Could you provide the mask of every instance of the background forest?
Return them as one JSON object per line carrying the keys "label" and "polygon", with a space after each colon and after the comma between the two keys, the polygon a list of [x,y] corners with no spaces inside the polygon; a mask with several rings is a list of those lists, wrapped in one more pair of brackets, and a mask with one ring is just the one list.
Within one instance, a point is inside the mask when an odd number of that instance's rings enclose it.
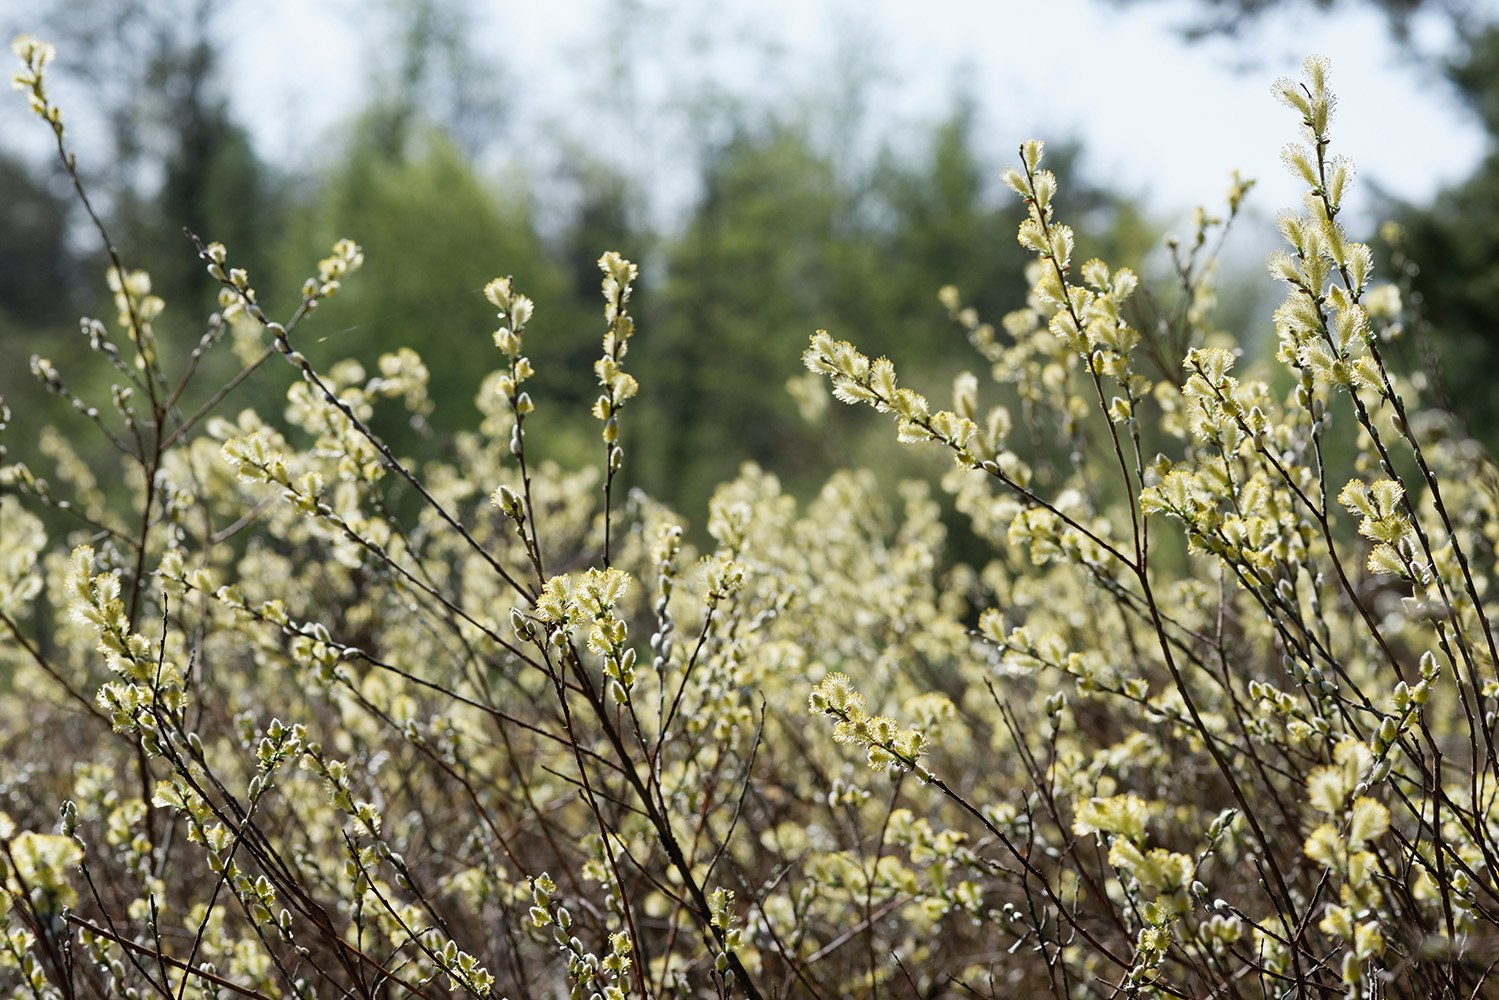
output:
{"label": "background forest", "polygon": [[[641,443],[627,476],[695,521],[713,487],[750,459],[775,470],[799,491],[840,465],[912,461],[846,412],[815,428],[797,415],[822,411],[824,395],[799,371],[798,354],[812,328],[857,333],[866,349],[901,359],[917,384],[940,390],[970,349],[935,297],[949,283],[984,317],[1000,317],[1023,296],[1022,251],[1012,239],[1021,208],[997,186],[998,166],[1011,152],[978,133],[981,107],[1004,96],[968,92],[959,73],[946,102],[915,129],[882,117],[879,56],[860,47],[875,40],[847,10],[825,66],[801,92],[714,84],[702,65],[773,65],[774,38],[728,38],[691,5],[605,4],[590,47],[565,71],[598,99],[518,156],[510,130],[518,108],[546,97],[480,56],[470,30],[478,9],[462,0],[386,0],[352,28],[365,52],[363,105],[347,107],[345,124],[300,151],[262,148],[250,137],[228,68],[245,11],[229,0],[61,0],[7,27],[53,37],[87,93],[79,106],[95,194],[129,264],[147,269],[170,309],[162,334],[182,350],[197,342],[217,292],[190,252],[183,228],[230,245],[276,309],[296,299],[302,265],[343,234],[364,246],[370,274],[344,297],[309,354],[318,365],[349,355],[367,361],[407,343],[427,360],[436,407],[427,426],[379,427],[402,452],[476,420],[477,374],[469,353],[489,311],[479,289],[499,265],[550,306],[532,344],[548,398],[581,405],[588,389],[578,379],[595,341],[596,255],[611,247],[647,265],[635,308],[643,331],[634,362],[647,391],[629,433]],[[12,400],[29,377],[23,359],[36,351],[64,366],[86,349],[77,316],[102,311],[101,252],[80,231],[80,212],[54,158],[0,143],[0,320],[11,362],[0,367],[0,392]],[[1453,393],[1472,397],[1483,427],[1499,426],[1499,399],[1473,380],[1491,357],[1499,225],[1471,224],[1499,216],[1499,163],[1490,157],[1469,179],[1424,204],[1380,203],[1377,213],[1404,223],[1403,260],[1448,259],[1439,288],[1409,269],[1442,342]],[[1075,142],[1055,165],[1072,179],[1063,212],[1079,222],[1088,251],[1113,260],[1143,258],[1184,215],[1090,175],[1086,150]],[[1383,0],[1394,37],[1407,39],[1412,17],[1452,23],[1466,43],[1438,54],[1409,45],[1434,80],[1444,70],[1490,136],[1499,128],[1499,41],[1473,4]],[[1250,47],[1261,0],[1184,7],[1183,33],[1238,33]],[[1230,316],[1246,314],[1269,294],[1257,260],[1225,278]],[[541,418],[555,447],[588,440],[586,406],[555,405]],[[651,161],[643,135],[666,121],[687,132],[691,157],[668,165]],[[265,368],[238,390],[244,406],[282,398],[290,374]],[[1127,22],[1155,4],[1134,2],[1099,11]]]}

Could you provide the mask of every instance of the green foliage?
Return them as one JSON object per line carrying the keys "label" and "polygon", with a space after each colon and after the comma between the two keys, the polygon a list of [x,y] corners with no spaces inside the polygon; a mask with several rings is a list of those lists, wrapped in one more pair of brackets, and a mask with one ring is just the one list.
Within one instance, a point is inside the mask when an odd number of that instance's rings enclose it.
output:
{"label": "green foliage", "polygon": [[[74,262],[66,244],[67,202],[49,190],[48,185],[32,177],[20,162],[9,157],[0,157],[0,188],[6,192],[0,203],[0,320],[10,358],[20,359],[37,352],[71,368],[70,361],[87,355],[86,347],[75,334],[77,316],[76,285],[80,283],[72,273]],[[25,365],[14,362],[0,366],[0,398],[15,398],[35,384]],[[49,423],[67,409],[53,401],[38,403]]]}
{"label": "green foliage", "polygon": [[[1433,354],[1440,364],[1431,373],[1442,390],[1448,392],[1475,435],[1491,448],[1499,445],[1499,402],[1486,376],[1499,356],[1494,332],[1499,322],[1499,175],[1499,153],[1492,149],[1470,178],[1440,193],[1431,206],[1400,206],[1395,216],[1399,226],[1389,230],[1391,263],[1406,272],[1407,287],[1418,307],[1412,331],[1416,348]],[[1499,132],[1499,28],[1490,28],[1469,40],[1467,53],[1449,67],[1450,76],[1488,131],[1491,147]]]}
{"label": "green foliage", "polygon": [[825,315],[835,307],[828,299],[844,287],[848,258],[866,249],[848,229],[852,208],[828,161],[806,145],[803,134],[778,128],[765,137],[741,134],[718,153],[706,171],[706,191],[667,261],[668,283],[661,291],[658,336],[642,342],[639,361],[646,375],[674,388],[640,430],[653,442],[642,473],[648,483],[684,479],[699,502],[741,460],[793,456],[807,438],[794,412],[767,397],[796,372],[790,334],[810,315]]}
{"label": "green foliage", "polygon": [[[203,353],[235,348],[241,382],[272,360],[296,376],[277,407],[179,406],[204,366],[163,347],[150,277],[111,260],[114,326],[91,326],[93,355],[116,383],[99,407],[39,358],[37,374],[115,453],[91,464],[56,432],[44,472],[18,461],[0,467],[0,661],[14,689],[0,705],[0,983],[20,996],[635,996],[1124,995],[1481,996],[1494,990],[1499,688],[1491,617],[1499,475],[1385,359],[1402,319],[1398,291],[1373,279],[1373,254],[1338,222],[1352,165],[1329,156],[1327,64],[1311,58],[1303,79],[1274,85],[1303,132],[1285,158],[1309,188],[1269,266],[1287,294],[1274,316],[1282,392],[1212,325],[1210,270],[1185,251],[1174,308],[1160,324],[1134,325],[1140,276],[1081,254],[1038,141],[1004,179],[1021,198],[1027,292],[992,326],[949,287],[941,299],[986,368],[954,378],[950,409],[901,383],[894,362],[819,331],[802,358],[837,398],[890,417],[898,439],[951,460],[941,485],[989,548],[982,563],[945,568],[947,532],[930,484],[844,470],[803,505],[753,463],[713,492],[701,550],[672,510],[617,480],[646,449],[629,435],[649,393],[633,263],[610,251],[597,260],[602,335],[592,352],[590,466],[557,465],[537,431],[547,308],[512,277],[478,278],[486,312],[470,329],[464,364],[485,367],[476,421],[407,454],[375,429],[424,424],[435,370],[403,344],[364,364],[318,360],[319,328],[385,319],[355,297],[374,247],[339,239],[287,304],[269,302],[223,243],[199,244],[199,263],[221,291]],[[803,216],[808,239],[779,260],[768,248],[709,231],[702,237],[742,280],[780,280],[817,306],[802,279],[841,218],[822,184],[774,189],[779,164],[812,181],[805,150],[773,144],[748,150],[721,179],[761,190],[752,214]],[[396,198],[408,180],[434,213],[441,187],[469,212],[495,211],[441,148],[390,173],[350,174],[362,197]],[[733,321],[753,286],[715,280],[693,303],[709,336],[747,363],[758,347]],[[43,76],[51,49],[22,37],[20,82],[81,186]],[[1191,247],[1234,218],[1248,185],[1236,179],[1221,222],[1202,212]],[[404,318],[410,334],[450,318],[442,298]],[[1350,453],[1355,476],[1332,479],[1325,448]],[[476,253],[495,252],[457,217],[442,216]]]}
{"label": "green foliage", "polygon": [[64,244],[66,205],[28,175],[21,163],[9,157],[0,159],[0,185],[7,193],[0,215],[0,317],[9,325],[38,327],[64,319],[66,305],[56,301],[56,290],[67,287],[68,256]]}
{"label": "green foliage", "polygon": [[[430,420],[444,432],[473,424],[472,403],[487,368],[475,363],[462,332],[484,327],[491,310],[478,292],[491,277],[488,261],[514,261],[526,265],[517,278],[545,298],[562,299],[565,280],[544,250],[534,228],[528,195],[519,183],[497,196],[475,173],[465,157],[435,129],[393,151],[379,149],[382,131],[371,121],[354,135],[340,164],[308,198],[303,227],[287,240],[275,286],[283,303],[302,282],[291,261],[306,260],[342,234],[352,234],[365,249],[370,264],[363,281],[350,285],[340,304],[340,326],[307,353],[321,364],[346,356],[359,359],[371,371],[380,356],[405,346],[421,351],[430,374],[429,391],[437,405]],[[548,361],[575,344],[585,331],[572,326],[581,318],[564,313],[538,347]],[[403,454],[421,443],[425,418],[415,428],[381,423],[381,430]]]}
{"label": "green foliage", "polygon": [[[798,375],[792,360],[808,324],[856,332],[874,349],[908,359],[921,383],[947,384],[966,361],[969,349],[934,294],[945,285],[955,285],[979,308],[995,314],[1024,292],[1021,252],[1006,234],[1020,221],[1014,207],[1000,202],[984,182],[970,112],[961,111],[912,146],[928,151],[923,159],[885,156],[867,178],[847,177],[831,153],[816,148],[806,127],[781,121],[742,130],[713,155],[705,169],[705,189],[681,233],[666,242],[666,278],[642,309],[655,334],[641,342],[638,365],[643,379],[664,389],[643,402],[638,434],[652,446],[643,453],[637,481],[662,499],[689,510],[702,506],[717,484],[746,459],[777,469],[804,494],[816,491],[815,481],[856,454],[895,464],[904,460],[841,415],[832,415],[833,428],[810,426],[775,389]],[[1143,227],[1137,216],[1103,193],[1083,186],[1068,205],[1090,219],[1085,231],[1102,242],[1131,243]],[[805,410],[816,411],[815,394],[793,381]]]}
{"label": "green foliage", "polygon": [[[263,271],[274,262],[274,239],[283,226],[284,199],[277,179],[258,158],[245,131],[230,118],[227,107],[221,102],[205,108],[195,102],[190,104],[181,124],[180,141],[164,162],[165,176],[158,196],[140,210],[144,220],[136,230],[140,244],[132,249],[143,256],[159,263],[154,272],[158,289],[172,300],[192,309],[194,316],[212,308],[218,289],[197,269],[182,264],[191,245],[184,233],[217,233],[245,248],[244,266]],[[202,335],[200,330],[184,329],[177,334],[181,340]],[[257,212],[242,211],[246,202],[260,206]]]}

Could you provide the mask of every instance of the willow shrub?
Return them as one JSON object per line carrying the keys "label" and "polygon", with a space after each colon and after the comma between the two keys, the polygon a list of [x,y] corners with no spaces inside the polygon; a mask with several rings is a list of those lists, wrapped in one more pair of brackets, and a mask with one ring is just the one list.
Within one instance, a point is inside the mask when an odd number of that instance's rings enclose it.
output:
{"label": "willow shrub", "polygon": [[[499,316],[480,426],[418,456],[396,455],[370,428],[376,414],[427,414],[426,369],[411,350],[319,371],[297,350],[306,326],[363,259],[348,240],[318,265],[294,314],[273,320],[224,246],[200,246],[223,297],[191,357],[164,357],[151,328],[164,304],[112,253],[115,326],[85,319],[83,333],[116,382],[109,401],[80,399],[52,363],[32,361],[42,385],[75,404],[76,428],[12,428],[39,437],[51,467],[4,466],[0,574],[4,664],[0,980],[17,997],[872,996],[882,995],[1487,996],[1499,935],[1495,642],[1486,609],[1498,525],[1494,468],[1384,360],[1402,325],[1398,292],[1371,282],[1371,254],[1336,222],[1352,167],[1329,153],[1326,64],[1308,60],[1303,81],[1275,84],[1304,133],[1284,156],[1309,189],[1269,267],[1286,288],[1273,371],[1243,372],[1231,337],[1211,327],[1210,253],[1248,187],[1236,182],[1224,220],[1200,214],[1195,239],[1175,246],[1180,300],[1136,327],[1136,275],[1075,256],[1036,142],[1006,178],[1030,209],[1018,237],[1035,255],[1030,298],[995,329],[942,293],[998,384],[960,376],[947,411],[897,384],[893,366],[819,332],[804,358],[839,398],[892,416],[901,440],[946,449],[956,461],[942,485],[992,549],[984,566],[948,568],[939,504],[920,482],[887,493],[871,471],[840,472],[803,508],[754,467],[720,488],[707,513],[711,550],[694,551],[672,511],[617,487],[629,414],[632,263],[601,258],[604,333],[597,364],[598,465],[567,471],[543,460],[527,434],[530,300],[503,277],[484,290]],[[22,38],[18,80],[84,192],[42,73],[52,50]],[[233,388],[265,362],[299,370],[283,413],[233,412]],[[239,356],[242,372],[214,392],[193,386],[202,356]],[[114,457],[91,465],[69,441],[98,434]]]}

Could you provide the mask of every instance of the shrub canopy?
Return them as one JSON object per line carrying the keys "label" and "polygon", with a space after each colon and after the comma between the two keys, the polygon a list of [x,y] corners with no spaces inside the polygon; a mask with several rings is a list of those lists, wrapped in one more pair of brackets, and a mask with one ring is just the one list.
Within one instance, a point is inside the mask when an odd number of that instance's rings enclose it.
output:
{"label": "shrub canopy", "polygon": [[[753,465],[716,491],[699,551],[672,510],[620,486],[635,380],[634,264],[611,252],[599,259],[604,333],[593,367],[594,465],[563,469],[529,433],[534,302],[508,277],[484,286],[495,321],[478,426],[408,458],[374,432],[375,421],[426,420],[429,370],[409,347],[361,364],[314,365],[299,346],[365,257],[346,239],[318,264],[290,314],[268,315],[230,248],[200,242],[201,263],[223,291],[198,351],[182,359],[158,350],[150,277],[110,259],[115,323],[84,322],[95,356],[116,378],[107,402],[76,395],[69,373],[38,357],[32,370],[78,412],[68,431],[13,426],[43,439],[51,467],[0,469],[0,651],[11,695],[1,703],[0,981],[20,996],[619,996],[1136,995],[1486,995],[1496,939],[1496,649],[1488,609],[1499,493],[1493,465],[1385,359],[1408,314],[1337,220],[1352,166],[1330,152],[1327,64],[1309,59],[1302,79],[1274,85],[1303,132],[1284,157],[1309,188],[1268,267],[1285,288],[1274,359],[1255,366],[1213,321],[1210,252],[1240,209],[1245,181],[1174,250],[1178,289],[1158,291],[1159,322],[1140,323],[1138,275],[1079,255],[1036,141],[1005,179],[1024,202],[1029,296],[995,326],[942,291],[990,376],[960,375],[946,410],[899,384],[893,362],[818,332],[802,359],[836,397],[890,417],[899,440],[951,455],[941,486],[989,549],[978,566],[950,560],[941,505],[922,481],[885,492],[876,471],[839,471],[803,506]],[[21,38],[19,82],[83,190],[44,76],[50,48]],[[229,392],[263,364],[290,364],[299,376],[278,413],[235,410]],[[191,395],[201,356],[231,341],[244,367],[221,391]],[[114,464],[85,461],[72,443],[79,428],[108,441]]]}

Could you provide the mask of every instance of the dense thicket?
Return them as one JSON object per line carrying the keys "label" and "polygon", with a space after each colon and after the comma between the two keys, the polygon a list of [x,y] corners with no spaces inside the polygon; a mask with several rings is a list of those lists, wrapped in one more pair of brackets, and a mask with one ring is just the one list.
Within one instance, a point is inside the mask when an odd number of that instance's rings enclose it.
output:
{"label": "dense thicket", "polygon": [[[451,434],[433,424],[435,370],[407,344],[368,360],[315,358],[369,269],[366,248],[339,238],[284,303],[262,293],[228,246],[194,237],[198,265],[219,291],[195,349],[174,346],[150,275],[123,266],[104,218],[87,213],[109,263],[110,322],[88,321],[85,364],[33,360],[34,375],[74,413],[56,425],[27,404],[3,440],[38,443],[42,461],[0,465],[0,670],[0,983],[20,996],[285,996],[864,997],[915,995],[1475,997],[1492,993],[1499,926],[1499,658],[1493,625],[1499,480],[1493,461],[1387,359],[1412,317],[1340,219],[1354,168],[1332,155],[1327,62],[1272,86],[1300,137],[1283,152],[1306,197],[1278,218],[1274,358],[1251,359],[1216,319],[1212,251],[1244,205],[1244,180],[1176,246],[1173,293],[1085,252],[1041,142],[1025,142],[1004,181],[1018,199],[1025,289],[993,323],[948,285],[938,297],[979,362],[935,399],[902,383],[892,360],[818,330],[800,360],[835,399],[883,414],[898,442],[947,457],[942,483],[974,540],[956,565],[930,481],[896,479],[894,467],[837,472],[804,504],[753,463],[714,490],[700,547],[671,507],[627,485],[647,446],[628,432],[649,418],[637,265],[612,250],[597,259],[601,331],[577,396],[588,440],[572,443],[543,385],[546,308],[509,275],[482,282],[488,316],[463,347],[483,375],[476,420]],[[456,171],[452,147],[415,135],[394,167],[348,175],[373,198],[392,177],[443,184],[478,213],[506,211]],[[23,36],[18,80],[71,182],[88,191],[46,76],[53,49]],[[808,243],[792,269],[709,226],[731,274],[761,269],[803,295],[802,268],[835,268]],[[721,181],[757,192],[765,149],[795,164],[818,158],[773,132]],[[259,408],[229,393],[269,366],[293,376],[279,398]],[[691,307],[733,333],[738,287],[711,283]],[[840,216],[768,171],[814,237]],[[441,298],[405,322],[444,326]],[[747,365],[755,345],[724,338],[733,362]],[[778,200],[729,198],[775,217]]]}

